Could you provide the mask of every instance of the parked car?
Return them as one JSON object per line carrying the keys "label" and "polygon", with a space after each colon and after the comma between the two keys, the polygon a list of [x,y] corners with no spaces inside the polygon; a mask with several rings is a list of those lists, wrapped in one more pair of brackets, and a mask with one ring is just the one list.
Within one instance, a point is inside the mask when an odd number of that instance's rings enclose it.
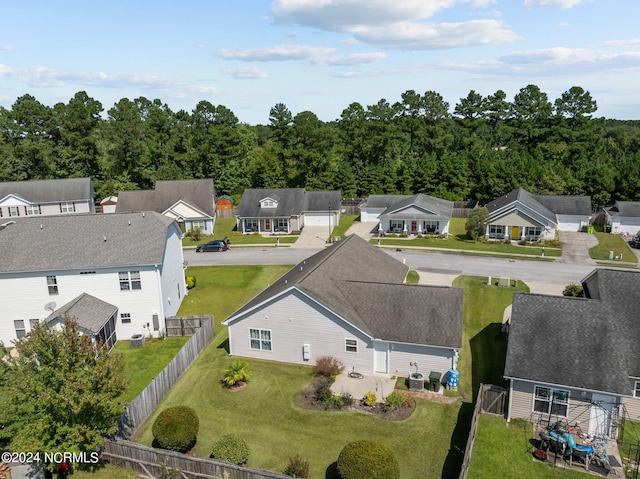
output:
{"label": "parked car", "polygon": [[640,248],[640,233],[638,233],[632,238],[631,242],[631,246],[634,248]]}
{"label": "parked car", "polygon": [[207,243],[198,245],[196,248],[196,252],[209,252],[213,251],[220,252],[226,251],[228,248],[228,243],[222,240],[214,240]]}

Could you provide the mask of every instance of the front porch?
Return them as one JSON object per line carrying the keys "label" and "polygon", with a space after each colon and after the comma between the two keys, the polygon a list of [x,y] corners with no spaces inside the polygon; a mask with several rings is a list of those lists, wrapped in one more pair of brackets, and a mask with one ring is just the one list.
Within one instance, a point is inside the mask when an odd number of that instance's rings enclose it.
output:
{"label": "front porch", "polygon": [[253,233],[266,234],[289,234],[292,230],[291,220],[288,218],[245,218],[240,221],[240,231],[245,234]]}
{"label": "front porch", "polygon": [[434,235],[443,234],[449,229],[445,226],[443,221],[438,220],[408,219],[395,220],[382,220],[379,227],[382,233],[389,233],[418,235],[422,234],[427,235]]}

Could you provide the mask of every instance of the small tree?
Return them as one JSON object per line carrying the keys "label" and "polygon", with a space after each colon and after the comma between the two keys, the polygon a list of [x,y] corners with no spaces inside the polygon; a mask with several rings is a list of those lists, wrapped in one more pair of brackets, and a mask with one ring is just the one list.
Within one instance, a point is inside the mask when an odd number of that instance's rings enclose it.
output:
{"label": "small tree", "polygon": [[192,408],[185,406],[173,406],[162,411],[155,420],[152,427],[152,434],[159,447],[170,450],[180,452],[187,452],[192,449],[196,442],[199,428],[199,418]]}
{"label": "small tree", "polygon": [[339,456],[337,463],[338,471],[342,479],[376,479],[380,478],[391,479],[400,479],[400,469],[399,462],[394,452],[386,446],[376,441],[364,440],[350,442],[344,447]]}
{"label": "small tree", "polygon": [[73,318],[65,317],[63,326],[60,330],[50,328],[44,323],[39,323],[32,328],[29,336],[15,341],[16,355],[0,361],[3,412],[0,421],[11,433],[9,448],[15,451],[49,452],[54,451],[86,452],[95,450],[104,443],[103,435],[114,433],[122,407],[117,404],[116,398],[124,391],[126,383],[122,375],[121,356],[113,356],[105,346],[93,342],[90,336],[81,334],[77,323]]}
{"label": "small tree", "polygon": [[242,465],[246,463],[249,457],[250,451],[248,444],[241,438],[234,434],[228,434],[224,436],[214,444],[210,457],[233,464]]}
{"label": "small tree", "polygon": [[468,236],[470,236],[476,242],[478,237],[484,235],[486,231],[487,222],[489,217],[489,213],[486,207],[481,207],[471,211],[467,219],[465,226],[466,231]]}
{"label": "small tree", "polygon": [[576,297],[583,297],[584,295],[584,291],[582,286],[577,284],[570,284],[565,287],[565,288],[562,294],[565,296]]}
{"label": "small tree", "polygon": [[250,375],[248,366],[246,362],[239,360],[237,360],[224,369],[222,371],[224,375],[222,381],[226,386],[231,387],[245,382],[249,379]]}

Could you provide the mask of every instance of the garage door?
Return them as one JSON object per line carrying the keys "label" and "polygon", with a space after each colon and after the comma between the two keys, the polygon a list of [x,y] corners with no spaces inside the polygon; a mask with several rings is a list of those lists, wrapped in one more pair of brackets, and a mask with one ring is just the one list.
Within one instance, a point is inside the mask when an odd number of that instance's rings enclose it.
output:
{"label": "garage door", "polygon": [[[326,212],[324,213],[305,213],[304,218],[304,222],[305,226],[329,226],[329,216]],[[334,220],[332,218],[331,222],[332,226],[334,224]]]}
{"label": "garage door", "polygon": [[584,218],[572,216],[563,216],[558,215],[558,230],[561,231],[573,232],[577,232],[581,231],[582,226],[588,225],[588,218]]}

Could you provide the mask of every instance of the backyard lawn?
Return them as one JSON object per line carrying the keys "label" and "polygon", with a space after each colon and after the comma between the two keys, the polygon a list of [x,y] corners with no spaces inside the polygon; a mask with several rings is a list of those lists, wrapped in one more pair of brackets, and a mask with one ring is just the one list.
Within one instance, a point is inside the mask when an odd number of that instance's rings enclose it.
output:
{"label": "backyard lawn", "polygon": [[[501,288],[485,285],[486,278],[458,278],[457,284],[471,290],[465,297],[480,296],[465,307],[464,345],[459,366],[461,373],[460,394],[467,398],[448,405],[419,400],[414,414],[405,421],[384,421],[368,415],[352,412],[322,412],[299,409],[294,404],[295,395],[309,384],[312,378],[311,367],[248,359],[251,376],[248,388],[232,392],[221,385],[222,369],[231,362],[227,350],[227,330],[219,324],[240,306],[289,269],[289,267],[257,266],[214,266],[189,268],[187,274],[197,277],[197,286],[184,301],[179,314],[215,313],[217,334],[212,343],[181,379],[135,439],[146,445],[152,444],[151,425],[158,412],[171,405],[188,405],[196,410],[200,419],[200,431],[197,443],[192,453],[200,457],[208,457],[215,442],[224,434],[236,433],[249,443],[251,450],[248,466],[281,472],[290,456],[300,454],[310,461],[313,478],[335,478],[335,461],[346,442],[359,439],[379,439],[395,451],[401,464],[402,478],[436,478],[457,476],[468,432],[471,409],[471,392],[481,382],[499,382],[504,361],[499,352],[504,345],[504,339],[495,333],[502,319],[502,311],[516,288]],[[482,365],[471,366],[471,357]],[[527,289],[521,283],[518,290]]]}
{"label": "backyard lawn", "polygon": [[614,258],[620,255],[623,262],[628,262],[637,264],[638,259],[627,243],[627,238],[624,238],[620,235],[601,232],[596,232],[594,233],[598,240],[598,244],[589,250],[590,257],[598,261],[609,261],[609,255],[611,250],[613,252]]}

